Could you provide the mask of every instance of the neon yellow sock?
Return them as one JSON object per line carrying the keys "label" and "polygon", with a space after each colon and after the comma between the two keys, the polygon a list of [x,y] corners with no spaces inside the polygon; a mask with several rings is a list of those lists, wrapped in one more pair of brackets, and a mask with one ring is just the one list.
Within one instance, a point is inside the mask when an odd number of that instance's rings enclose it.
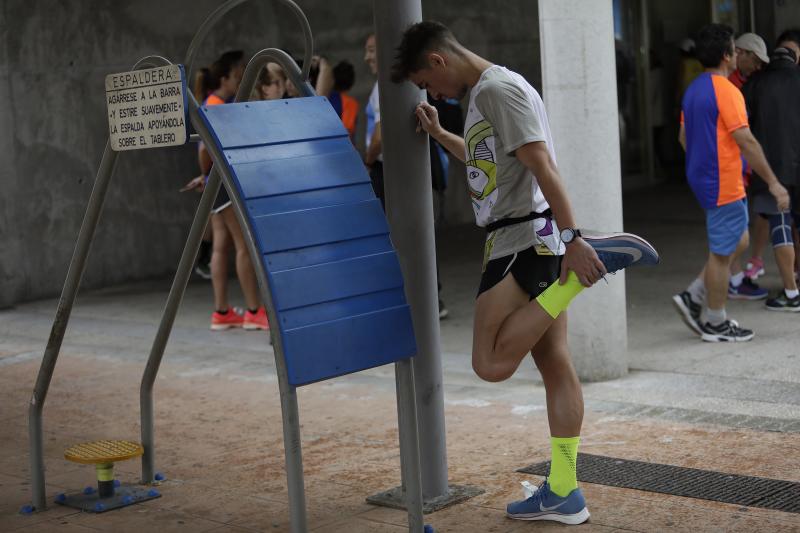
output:
{"label": "neon yellow sock", "polygon": [[584,289],[574,272],[570,271],[567,279],[564,285],[560,285],[558,281],[552,284],[535,299],[547,313],[554,319],[567,308],[572,299]]}
{"label": "neon yellow sock", "polygon": [[552,492],[561,497],[565,497],[573,490],[577,488],[576,469],[577,456],[580,437],[563,438],[551,437],[552,458],[548,483]]}

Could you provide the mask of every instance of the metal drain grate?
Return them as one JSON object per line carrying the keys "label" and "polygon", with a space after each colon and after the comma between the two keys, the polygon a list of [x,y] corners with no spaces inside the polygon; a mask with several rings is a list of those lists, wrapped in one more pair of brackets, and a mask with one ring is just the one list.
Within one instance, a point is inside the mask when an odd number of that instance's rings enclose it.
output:
{"label": "metal drain grate", "polygon": [[[800,483],[773,479],[729,474],[718,472],[636,461],[579,453],[577,463],[578,479],[583,482],[648,491],[747,506],[779,510],[786,512],[800,513]],[[548,461],[520,468],[518,472],[544,476],[549,473],[550,465]]]}

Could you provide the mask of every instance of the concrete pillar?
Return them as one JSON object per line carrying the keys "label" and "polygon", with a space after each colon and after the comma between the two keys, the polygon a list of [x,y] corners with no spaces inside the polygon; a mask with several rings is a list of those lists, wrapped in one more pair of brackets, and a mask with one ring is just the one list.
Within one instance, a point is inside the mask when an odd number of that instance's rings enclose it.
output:
{"label": "concrete pillar", "polygon": [[[541,43],[542,91],[552,130],[558,167],[565,182],[574,211],[578,227],[601,231],[622,231],[622,202],[612,0],[538,0]],[[574,300],[569,309],[569,343],[576,369],[581,379],[593,381],[617,378],[627,373],[627,333],[624,273],[617,273],[584,292]]]}

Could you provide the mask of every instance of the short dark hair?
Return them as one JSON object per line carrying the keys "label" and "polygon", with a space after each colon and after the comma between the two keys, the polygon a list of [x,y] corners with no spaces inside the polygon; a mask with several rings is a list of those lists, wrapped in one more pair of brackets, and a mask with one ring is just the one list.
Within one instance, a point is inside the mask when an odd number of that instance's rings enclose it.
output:
{"label": "short dark hair", "polygon": [[782,43],[787,41],[792,42],[800,46],[800,29],[796,28],[791,28],[782,32],[778,38],[776,42],[776,46],[778,46]]}
{"label": "short dark hair", "polygon": [[341,92],[349,90],[354,85],[355,79],[355,70],[353,65],[349,61],[343,60],[338,63],[333,69],[334,85],[334,90]]}
{"label": "short dark hair", "polygon": [[426,67],[425,54],[430,51],[436,49],[454,50],[454,45],[458,43],[451,31],[444,25],[435,21],[424,21],[413,24],[404,31],[400,44],[396,50],[397,54],[391,69],[391,78],[393,82],[400,83],[409,78],[409,75]]}
{"label": "short dark hair", "polygon": [[714,68],[719,66],[723,60],[725,54],[733,54],[735,51],[733,42],[734,30],[729,26],[721,24],[709,24],[699,30],[696,42],[696,57],[705,68]]}

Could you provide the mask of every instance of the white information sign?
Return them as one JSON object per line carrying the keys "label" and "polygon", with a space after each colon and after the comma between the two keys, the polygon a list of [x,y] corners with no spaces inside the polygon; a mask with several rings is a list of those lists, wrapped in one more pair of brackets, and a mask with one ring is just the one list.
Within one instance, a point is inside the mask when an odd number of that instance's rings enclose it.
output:
{"label": "white information sign", "polygon": [[157,68],[107,75],[105,83],[111,148],[116,151],[123,151],[186,144],[188,136],[186,109],[186,81],[182,65],[169,65]]}

